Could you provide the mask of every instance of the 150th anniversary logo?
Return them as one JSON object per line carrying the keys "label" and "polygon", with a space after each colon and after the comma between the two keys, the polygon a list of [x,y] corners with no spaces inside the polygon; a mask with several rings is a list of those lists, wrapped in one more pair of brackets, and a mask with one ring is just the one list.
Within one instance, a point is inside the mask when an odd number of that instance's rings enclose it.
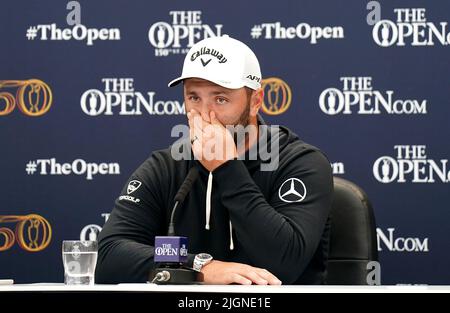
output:
{"label": "150th anniversary logo", "polygon": [[28,80],[0,80],[0,116],[5,116],[10,114],[17,108],[25,115],[33,117],[42,116],[48,112],[52,103],[52,92],[49,86],[44,82],[38,79],[30,79]]}
{"label": "150th anniversary logo", "polygon": [[[27,215],[0,215],[0,252],[6,251],[13,247],[16,242],[24,250],[28,252],[38,252],[47,248],[51,241],[52,233],[52,229],[50,223],[42,216],[35,214],[31,214]],[[16,222],[14,231],[8,227],[3,227],[2,224],[10,224]]]}

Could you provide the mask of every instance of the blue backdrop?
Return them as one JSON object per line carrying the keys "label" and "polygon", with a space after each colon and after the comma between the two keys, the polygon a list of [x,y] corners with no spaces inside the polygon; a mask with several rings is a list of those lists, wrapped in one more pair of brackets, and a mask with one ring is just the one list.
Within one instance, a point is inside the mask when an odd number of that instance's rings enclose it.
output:
{"label": "blue backdrop", "polygon": [[165,148],[176,139],[170,136],[171,127],[184,122],[182,88],[167,88],[167,83],[181,72],[182,62],[189,46],[206,36],[228,34],[248,44],[259,58],[267,94],[263,116],[268,123],[288,126],[304,140],[321,148],[331,160],[335,175],[355,182],[367,192],[375,209],[383,284],[449,284],[450,212],[449,208],[450,154],[449,133],[450,5],[448,1],[190,1],[54,1],[2,1],[0,13],[0,191],[0,278],[12,278],[19,282],[63,282],[61,241],[65,239],[95,239],[126,179],[156,149]]}

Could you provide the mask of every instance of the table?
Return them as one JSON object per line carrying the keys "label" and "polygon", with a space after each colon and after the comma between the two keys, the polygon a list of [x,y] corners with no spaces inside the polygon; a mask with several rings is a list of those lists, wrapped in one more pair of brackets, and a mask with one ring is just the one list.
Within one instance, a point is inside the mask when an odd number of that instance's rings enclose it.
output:
{"label": "table", "polygon": [[272,286],[260,286],[254,285],[250,286],[232,285],[167,285],[145,284],[129,284],[107,285],[79,286],[67,286],[63,284],[45,283],[39,283],[35,284],[19,284],[4,286],[0,286],[0,292],[101,292],[172,292],[181,293],[185,292],[190,293],[246,293],[244,294],[265,293],[273,294],[280,293],[380,293],[450,293],[450,286],[428,286],[424,285],[416,286],[412,285],[404,286],[296,286],[292,285]]}

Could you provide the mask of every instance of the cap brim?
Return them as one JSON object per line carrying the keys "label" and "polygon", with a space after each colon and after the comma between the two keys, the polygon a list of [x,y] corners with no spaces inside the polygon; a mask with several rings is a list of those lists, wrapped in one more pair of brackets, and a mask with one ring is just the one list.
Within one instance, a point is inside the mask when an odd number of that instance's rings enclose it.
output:
{"label": "cap brim", "polygon": [[244,82],[241,83],[237,85],[235,83],[235,85],[226,82],[199,76],[182,76],[173,80],[168,83],[168,87],[173,87],[178,85],[178,84],[186,79],[193,78],[197,78],[209,81],[225,88],[232,89],[238,89],[246,86]]}

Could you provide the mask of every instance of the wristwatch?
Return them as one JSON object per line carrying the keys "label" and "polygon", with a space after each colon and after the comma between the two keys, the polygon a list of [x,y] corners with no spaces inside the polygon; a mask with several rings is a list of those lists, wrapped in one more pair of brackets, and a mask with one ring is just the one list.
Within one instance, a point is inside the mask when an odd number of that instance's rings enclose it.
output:
{"label": "wristwatch", "polygon": [[209,263],[213,260],[213,258],[210,254],[204,253],[200,253],[195,256],[193,264],[193,269],[197,271],[199,271],[203,268],[202,267]]}

